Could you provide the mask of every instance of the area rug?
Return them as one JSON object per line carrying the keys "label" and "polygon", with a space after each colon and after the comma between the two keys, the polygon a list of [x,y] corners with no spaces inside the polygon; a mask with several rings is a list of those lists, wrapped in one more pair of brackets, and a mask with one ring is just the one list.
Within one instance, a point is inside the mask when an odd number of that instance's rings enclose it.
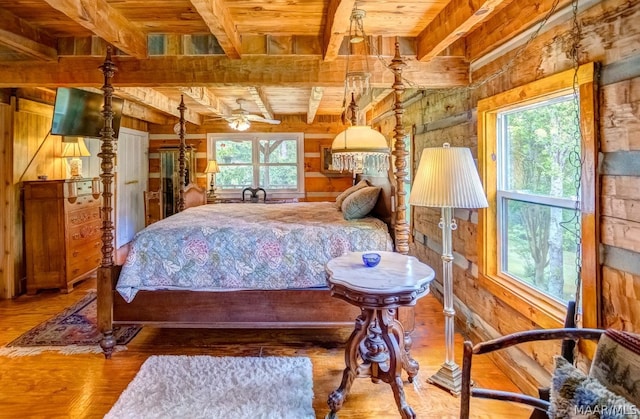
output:
{"label": "area rug", "polygon": [[[0,355],[13,357],[39,354],[45,351],[55,351],[66,354],[87,353],[102,353],[99,343],[102,337],[97,327],[97,304],[95,292],[90,292],[79,301],[59,314],[35,327],[0,349]],[[113,332],[116,339],[116,350],[123,350],[125,345],[140,331],[141,327],[137,326],[115,326]]]}
{"label": "area rug", "polygon": [[146,360],[133,380],[104,419],[140,418],[151,419],[161,418],[254,419],[293,419],[316,418],[312,405],[313,396],[312,365],[310,359],[305,357],[222,357],[200,356],[152,356]]}

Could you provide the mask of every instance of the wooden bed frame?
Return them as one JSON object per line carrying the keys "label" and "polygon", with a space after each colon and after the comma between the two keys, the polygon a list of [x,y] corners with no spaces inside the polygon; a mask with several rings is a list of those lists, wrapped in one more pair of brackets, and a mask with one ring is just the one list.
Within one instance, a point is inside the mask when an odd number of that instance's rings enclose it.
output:
{"label": "wooden bed frame", "polygon": [[[110,358],[116,344],[112,329],[114,324],[140,324],[148,326],[194,328],[319,328],[352,327],[354,320],[360,313],[359,309],[336,298],[332,297],[328,288],[288,290],[255,290],[203,292],[166,290],[158,291],[139,291],[132,303],[127,303],[114,288],[122,268],[114,263],[112,204],[114,141],[112,98],[114,90],[111,81],[117,69],[108,47],[105,61],[100,67],[104,77],[104,105],[103,109],[104,127],[101,133],[101,178],[103,186],[102,229],[102,260],[98,270],[97,297],[98,325],[103,335],[101,346],[106,358]],[[394,139],[395,175],[394,184],[396,193],[387,178],[388,187],[383,189],[388,199],[381,199],[376,209],[390,226],[390,232],[394,238],[395,250],[407,254],[408,248],[409,226],[405,219],[406,212],[404,186],[406,174],[406,156],[402,118],[403,111],[401,101],[403,91],[402,76],[403,61],[399,54],[399,46],[396,42],[396,53],[390,66],[395,76],[395,107],[396,123]],[[181,185],[177,210],[204,203],[204,195],[196,188],[186,189]],[[185,137],[184,132],[186,107],[182,101],[178,109],[180,113],[180,178],[184,178]],[[413,330],[412,314],[404,330]],[[410,347],[411,338],[407,335],[405,347]]]}

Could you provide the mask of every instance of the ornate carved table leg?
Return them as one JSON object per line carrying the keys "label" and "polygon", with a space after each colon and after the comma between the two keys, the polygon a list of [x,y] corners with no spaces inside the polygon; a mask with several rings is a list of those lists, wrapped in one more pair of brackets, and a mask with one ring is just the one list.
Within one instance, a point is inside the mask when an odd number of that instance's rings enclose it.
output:
{"label": "ornate carved table leg", "polygon": [[347,342],[345,350],[345,361],[346,367],[343,372],[343,376],[340,386],[329,395],[327,403],[331,411],[327,418],[334,418],[337,411],[340,410],[350,390],[352,384],[358,373],[358,348],[366,335],[368,329],[371,322],[371,310],[363,310],[363,313],[355,320],[355,327]]}
{"label": "ornate carved table leg", "polygon": [[[403,418],[416,418],[415,414],[411,407],[406,403],[403,381],[401,375],[405,363],[404,359],[405,355],[404,347],[404,332],[401,324],[395,318],[395,310],[391,309],[381,310],[378,316],[378,321],[380,325],[381,337],[388,351],[389,359],[386,371],[381,378],[391,386],[398,409]],[[413,375],[417,374],[417,368]]]}
{"label": "ornate carved table leg", "polygon": [[[412,344],[412,338],[407,334],[405,332],[403,324],[393,316],[393,320],[390,326],[391,331],[399,345],[401,356],[402,367],[408,374],[408,382],[413,382],[414,377],[417,376],[419,369],[419,363],[411,357],[410,352]],[[391,314],[393,315],[393,310],[390,309]]]}

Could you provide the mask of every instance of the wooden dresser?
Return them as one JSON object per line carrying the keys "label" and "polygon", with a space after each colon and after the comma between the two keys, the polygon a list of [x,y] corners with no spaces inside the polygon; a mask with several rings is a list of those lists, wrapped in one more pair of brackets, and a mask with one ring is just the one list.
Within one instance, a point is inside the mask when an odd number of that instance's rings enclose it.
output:
{"label": "wooden dresser", "polygon": [[73,285],[95,271],[101,261],[101,230],[100,195],[92,193],[92,179],[81,179],[76,181],[70,180],[52,180],[24,182],[25,252],[27,279],[27,294],[34,294],[41,289],[59,288],[63,292],[73,291]]}

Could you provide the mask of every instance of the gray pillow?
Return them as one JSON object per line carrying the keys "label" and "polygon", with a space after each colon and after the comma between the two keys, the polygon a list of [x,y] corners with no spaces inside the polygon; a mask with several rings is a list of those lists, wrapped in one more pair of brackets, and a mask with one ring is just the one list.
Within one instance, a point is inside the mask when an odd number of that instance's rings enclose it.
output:
{"label": "gray pillow", "polygon": [[335,204],[338,209],[341,210],[343,201],[350,195],[360,189],[370,186],[367,180],[363,179],[355,185],[350,187],[337,196]]}
{"label": "gray pillow", "polygon": [[352,193],[342,202],[342,209],[343,215],[346,220],[358,219],[367,216],[372,211],[376,204],[381,188],[379,187],[371,187],[367,186]]}
{"label": "gray pillow", "polygon": [[550,419],[571,418],[613,418],[640,418],[639,409],[623,397],[617,395],[609,390],[596,379],[587,376],[562,357],[556,355],[555,360],[556,365],[552,378],[550,393],[550,408],[548,413]]}

